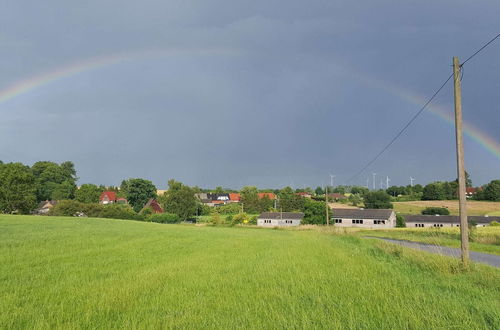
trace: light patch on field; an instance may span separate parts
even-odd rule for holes
[[[441,200],[439,201],[419,201],[397,202],[393,202],[394,206],[394,210],[403,214],[420,214],[422,210],[428,207],[443,207],[448,209],[452,215],[458,215],[458,200]],[[484,215],[489,214],[493,212],[500,212],[500,202],[472,201],[467,201],[467,210],[469,215]]]

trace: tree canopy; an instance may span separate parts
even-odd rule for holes
[[[162,198],[164,208],[166,212],[171,213],[178,215],[181,221],[187,221],[190,217],[195,215],[198,209],[198,202],[195,196],[194,190],[190,187],[172,179],[168,181],[169,188]]]
[[[36,185],[36,192],[37,200],[40,201],[52,199],[73,199],[76,188],[76,171],[73,163],[69,161],[61,163],[59,166],[56,162],[44,161],[40,161],[33,164],[31,169],[35,177]]]
[[[156,198],[156,188],[151,181],[139,178],[134,178],[126,180],[126,187],[127,185],[126,196],[128,202],[133,208],[137,213],[141,210],[148,201],[148,200],[152,198]]]
[[[35,177],[29,167],[19,163],[13,163],[3,164],[0,164],[0,212],[8,212],[8,213],[16,211],[27,214],[35,208],[36,204],[36,194]]]
[[[364,203],[366,208],[371,209],[392,209],[393,207],[390,196],[385,191],[381,190],[377,191],[373,191],[369,192],[364,195]]]
[[[82,184],[79,189],[76,190],[75,195],[75,200],[76,200],[83,203],[95,203],[99,202],[99,199],[100,195],[104,190],[103,188],[93,184]]]

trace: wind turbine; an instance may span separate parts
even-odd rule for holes
[[[413,186],[413,182],[415,179],[410,176],[410,184],[412,188]]]
[[[373,177],[373,190],[377,189],[376,188],[375,180],[376,174],[377,173],[372,173]]]
[[[334,180],[334,178],[337,176],[330,173],[329,176],[330,175],[331,186],[333,189],[334,184],[333,186]]]
[[[387,175],[386,180],[386,189],[390,188],[389,187],[389,182],[391,181],[389,177]]]

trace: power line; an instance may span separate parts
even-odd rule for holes
[[[395,136],[377,155],[373,158],[360,170],[354,175],[346,181],[347,184],[356,178],[361,174],[371,165],[392,145],[404,132],[417,118],[426,108],[433,100],[446,85],[453,76],[453,72],[445,81],[436,91],[431,97],[416,113],[407,123]],[[492,43],[498,38],[500,37],[500,33],[499,33],[470,56],[460,65],[461,72],[463,76],[463,67],[466,63],[477,55]]]
[[[426,108],[439,93],[453,76],[453,74],[451,74],[432,96],[407,123],[396,135],[373,159],[368,162],[365,166],[349,179],[345,182],[348,183],[356,178],[368,168],[372,164],[392,145],[404,132],[417,118]]]
[[[464,61],[462,63],[460,66],[461,68],[467,62],[478,54],[492,43],[498,38],[500,37],[500,33],[498,34],[484,45],[473,54],[470,56]]]

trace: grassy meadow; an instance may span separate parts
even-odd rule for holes
[[[441,207],[448,208],[452,215],[459,215],[459,204],[458,200],[441,200],[439,201],[417,201],[397,202],[393,202],[394,210],[402,214],[421,214],[422,210],[428,207]],[[480,216],[487,215],[500,215],[500,202],[477,201],[471,200],[467,200],[467,209],[468,215]]]
[[[122,328],[329,328],[367,328],[376,329],[399,328],[422,329],[440,328],[471,329],[500,328],[500,269],[476,264],[464,271],[457,260],[416,251],[379,241],[363,239],[352,235],[340,235],[331,230],[281,230],[240,227],[221,227],[186,225],[166,225],[123,220],[18,216],[0,216],[0,329],[27,328],[93,328],[105,329]]]

